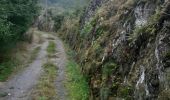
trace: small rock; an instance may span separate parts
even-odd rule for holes
[[[8,96],[11,96],[11,93],[8,93]]]

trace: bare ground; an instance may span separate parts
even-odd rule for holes
[[[58,69],[58,74],[56,82],[57,96],[59,100],[66,100],[68,99],[67,96],[68,95],[64,85],[65,77],[65,70],[66,62],[67,60],[65,51],[62,41],[57,37],[56,36],[56,40],[57,46],[56,47],[58,52],[56,61]]]

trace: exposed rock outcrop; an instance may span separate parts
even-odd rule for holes
[[[93,0],[89,6],[85,11],[83,15],[80,20],[80,32],[74,34],[72,31],[66,32],[63,36],[70,44],[77,53],[76,59],[82,66],[82,72],[88,76],[89,81],[89,85],[91,89],[91,96],[90,98],[94,100],[98,99],[105,100],[113,100],[117,98],[123,99],[134,100],[157,100],[155,99],[164,100],[169,100],[170,98],[169,94],[170,94],[170,0]],[[71,36],[76,38],[74,42],[71,42],[72,39],[69,34],[71,34]]]

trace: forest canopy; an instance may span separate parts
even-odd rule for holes
[[[0,52],[3,51],[8,48],[14,45],[18,40],[22,39],[22,37],[23,35],[32,23],[34,18],[37,16],[38,8],[37,4],[37,0],[0,0],[0,34]]]

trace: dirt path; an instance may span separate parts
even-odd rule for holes
[[[29,96],[29,95],[31,92],[31,90],[36,83],[39,77],[42,70],[42,65],[44,60],[46,60],[46,49],[48,45],[48,41],[47,40],[42,44],[41,49],[37,57],[33,63],[32,63],[25,69],[24,70],[24,71],[19,73],[5,83],[4,82],[3,88],[2,86],[0,90],[2,94],[3,93],[9,93],[7,94],[9,95],[4,98],[0,98],[0,100],[27,100]]]
[[[58,69],[58,74],[56,82],[56,86],[57,96],[59,100],[65,100],[69,99],[67,97],[67,92],[64,85],[65,77],[65,69],[67,58],[66,60],[66,55],[64,47],[62,42],[57,36],[56,38],[56,46],[57,44],[56,49],[57,47],[56,51],[57,49],[57,55],[56,62]]]
[[[37,83],[43,69],[42,70],[42,66],[47,59],[46,55],[47,55],[46,49],[48,45],[49,39],[45,39],[45,42],[41,45],[41,49],[39,53],[38,54],[37,58],[26,68],[24,70],[13,77],[6,82],[2,84],[0,84],[0,91],[1,95],[4,93],[8,94],[8,95],[4,97],[0,97],[0,100],[28,100],[30,96],[32,90]],[[53,59],[55,63],[58,67],[58,75],[56,81],[56,89],[57,93],[56,93],[59,100],[66,100],[66,96],[67,94],[66,90],[64,86],[65,74],[65,70],[66,56],[65,52],[64,47],[61,40],[57,37],[54,41],[56,41],[56,50],[58,51],[55,58],[53,58]],[[48,34],[47,36],[49,36]]]

